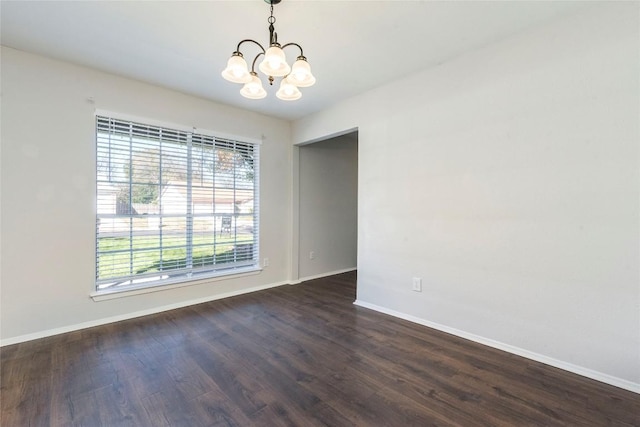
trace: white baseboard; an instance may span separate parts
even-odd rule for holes
[[[400,312],[379,306],[359,300],[355,300],[355,305],[373,310],[454,335],[466,339],[520,356],[580,375],[592,379],[627,390],[640,394],[640,384],[606,374],[536,353],[517,347],[467,332],[433,322]]]
[[[207,302],[230,297],[290,284],[290,281],[284,281],[224,293],[185,301],[177,303],[110,317],[80,323],[18,336],[0,340],[0,347],[24,342],[88,328],[144,316]]]
[[[293,285],[306,281],[356,270],[355,267],[302,278],[297,280],[291,280],[264,285],[195,299],[184,301],[177,303],[110,317],[80,323],[18,336],[0,340],[0,347],[11,345],[60,334],[102,325],[149,315],[202,303],[267,289],[284,285]]]
[[[290,281],[290,284],[294,285],[297,284],[307,281],[321,278],[335,275],[353,271],[357,270],[357,267],[353,267],[351,268],[343,269],[324,273],[311,276],[302,277],[297,280]]]

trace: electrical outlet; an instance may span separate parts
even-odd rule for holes
[[[421,292],[422,290],[422,279],[420,278],[414,277],[412,281],[412,290],[417,292]]]
[[[265,267],[269,266],[269,258],[264,258],[263,261],[263,267]]]
[[[309,255],[309,259],[311,260],[315,259],[315,253],[314,251],[310,251]]]

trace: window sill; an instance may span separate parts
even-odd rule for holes
[[[260,274],[262,269],[254,266],[236,270],[232,273],[219,273],[215,275],[189,280],[183,280],[172,282],[167,282],[153,286],[139,287],[131,287],[123,289],[115,289],[100,291],[96,291],[90,294],[90,297],[97,302],[138,295],[190,286],[198,285],[215,281],[226,280],[255,275]]]

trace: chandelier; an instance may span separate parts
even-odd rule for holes
[[[245,84],[240,91],[242,96],[251,99],[263,99],[267,94],[255,69],[256,62],[261,56],[265,56],[257,68],[268,77],[269,84],[273,85],[274,77],[283,77],[276,95],[281,100],[291,101],[299,99],[302,95],[298,87],[310,87],[317,81],[311,73],[311,69],[300,45],[296,43],[287,43],[281,46],[278,41],[274,26],[276,19],[273,14],[273,6],[282,0],[264,0],[270,7],[271,14],[268,19],[270,38],[269,47],[266,51],[261,44],[251,39],[245,39],[239,42],[236,49],[228,61],[227,66],[222,73],[222,77],[231,82]],[[251,71],[248,70],[248,66],[239,48],[248,41],[260,47],[260,51],[252,61]],[[300,52],[292,66],[287,63],[283,49],[293,45],[298,48]]]

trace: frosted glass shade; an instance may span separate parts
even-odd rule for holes
[[[260,80],[254,72],[250,76],[251,80],[244,85],[240,92],[242,96],[251,99],[261,99],[266,97],[267,93],[264,89]]]
[[[286,61],[286,57],[283,50],[277,46],[272,46],[265,52],[265,57],[259,66],[260,71],[267,75],[276,77],[285,76],[291,72],[291,68]]]
[[[288,77],[288,80],[293,84],[299,87],[308,87],[313,85],[316,81],[315,77],[312,75],[310,66],[306,59],[301,59],[304,57],[299,57],[292,67],[291,72]]]
[[[288,81],[288,77],[282,80],[282,81],[279,89],[276,94],[277,97],[282,100],[289,101],[300,99],[302,95],[298,88],[293,84]]]
[[[242,55],[234,53],[228,61],[227,66],[222,73],[222,77],[227,80],[234,83],[247,83],[251,81],[251,76],[248,70],[247,64]]]

